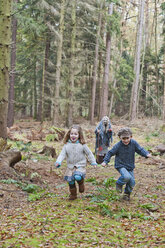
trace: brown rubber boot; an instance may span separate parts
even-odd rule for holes
[[[79,192],[82,193],[85,191],[84,180],[83,178],[81,181],[78,181],[79,188]]]
[[[69,186],[70,196],[69,195],[69,200],[73,200],[77,199],[77,192],[76,185],[71,185],[73,186]]]

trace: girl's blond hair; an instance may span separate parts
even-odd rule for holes
[[[70,138],[70,135],[71,129],[77,129],[79,134],[79,141],[81,144],[85,144],[86,143],[82,129],[79,125],[72,125],[71,127],[66,134],[63,141],[65,145],[67,143]]]

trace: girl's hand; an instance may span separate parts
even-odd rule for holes
[[[107,165],[104,161],[101,165],[104,167]]]
[[[54,165],[57,169],[58,168],[62,165],[57,162],[55,162]]]
[[[96,168],[98,164],[96,163],[92,163],[94,164],[90,164],[95,168]]]

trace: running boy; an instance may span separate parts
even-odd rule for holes
[[[132,131],[128,128],[126,127],[119,130],[118,135],[120,139],[120,141],[114,145],[112,149],[108,151],[106,155],[102,164],[102,166],[105,166],[110,161],[111,157],[115,155],[115,167],[117,170],[121,175],[118,179],[116,183],[116,190],[121,193],[122,193],[122,188],[126,183],[126,187],[125,187],[123,199],[126,200],[130,200],[130,195],[135,185],[134,169],[135,167],[135,152],[142,156],[147,158],[151,157],[151,154],[142,147],[133,139],[132,138]]]

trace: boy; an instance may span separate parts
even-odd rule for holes
[[[116,144],[115,144],[111,150],[109,150],[104,159],[102,166],[105,166],[109,162],[111,157],[115,155],[115,167],[117,170],[121,175],[118,179],[116,183],[116,190],[121,193],[122,193],[122,188],[126,183],[126,187],[125,187],[123,199],[129,201],[130,199],[130,195],[135,185],[134,169],[135,167],[135,152],[147,158],[152,156],[151,155],[151,154],[142,147],[133,139],[132,138],[132,131],[128,128],[126,127],[119,130],[118,135],[120,139],[120,141]]]

